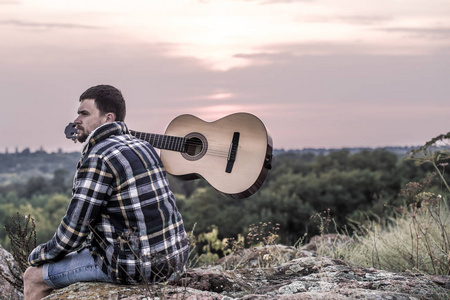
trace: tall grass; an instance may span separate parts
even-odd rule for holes
[[[372,222],[366,227],[361,226],[362,233],[354,235],[355,243],[345,251],[341,251],[344,260],[352,265],[371,267],[383,270],[399,272],[407,271],[438,275],[450,275],[450,244],[449,240],[450,212],[447,201],[440,195],[423,193],[424,200],[420,207],[416,206],[404,211],[390,222],[386,227],[379,222]]]
[[[318,254],[322,256],[329,256],[342,259],[351,265],[367,267],[372,267],[383,270],[398,272],[409,271],[437,275],[450,275],[450,209],[448,201],[450,189],[445,170],[450,160],[450,152],[441,146],[447,146],[450,138],[450,133],[436,137],[428,142],[424,146],[412,151],[408,158],[413,159],[420,164],[428,163],[433,165],[435,172],[420,182],[414,182],[408,183],[399,196],[403,199],[404,206],[392,208],[395,213],[393,217],[388,219],[358,223],[352,236],[353,243],[340,244],[336,242],[335,247],[318,247]]]

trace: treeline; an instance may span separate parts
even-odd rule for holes
[[[204,180],[182,181],[170,176],[170,184],[176,195],[178,205],[185,221],[186,229],[197,235],[211,231],[212,227],[218,228],[220,238],[247,235],[249,226],[262,223],[279,224],[280,243],[292,245],[307,233],[307,238],[318,234],[324,217],[333,219],[333,227],[340,229],[364,218],[381,218],[392,215],[395,209],[405,200],[398,195],[408,182],[420,181],[434,171],[431,165],[419,165],[392,152],[382,149],[353,152],[346,150],[338,150],[325,154],[283,152],[276,155],[273,166],[262,188],[250,198],[240,200],[227,198],[209,186]],[[54,170],[51,176],[33,176],[22,182],[11,183],[0,186],[0,222],[6,225],[11,224],[11,217],[18,212],[23,216],[29,214],[35,219],[38,243],[44,242],[51,238],[65,212],[70,199],[71,183],[73,176],[73,165],[68,168],[59,168]],[[3,227],[0,232],[0,244],[8,248],[9,242]],[[70,153],[73,163],[79,158]]]
[[[75,171],[76,164],[80,157],[80,153],[78,152],[65,153],[61,151],[50,153],[42,150],[31,152],[29,148],[26,148],[20,152],[17,150],[13,153],[0,153],[0,186],[11,185],[17,183],[23,183],[27,180],[33,177],[38,177],[51,178],[55,170],[62,169],[72,173]]]

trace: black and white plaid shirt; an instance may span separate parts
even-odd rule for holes
[[[188,241],[181,216],[176,206],[174,197],[169,188],[165,170],[157,153],[148,143],[131,136],[125,124],[120,121],[100,126],[90,137],[82,152],[82,158],[78,164],[73,187],[73,195],[66,214],[51,240],[35,248],[29,256],[29,261],[32,267],[61,260],[66,254],[77,250],[86,240],[94,257],[101,268],[112,280],[123,283],[133,283],[145,280],[157,280],[161,277],[169,276],[173,272],[184,272],[188,249]]]

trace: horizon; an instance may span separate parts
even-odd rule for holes
[[[398,146],[393,145],[389,146],[369,147],[360,146],[350,147],[343,147],[337,148],[333,147],[327,148],[320,147],[314,148],[309,147],[303,148],[290,149],[278,148],[273,148],[273,152],[287,152],[306,151],[310,150],[317,151],[349,150],[357,150],[359,149],[364,150],[391,149],[389,148],[398,149],[412,149],[420,147],[424,145],[412,145]],[[36,148],[26,147],[21,148],[17,147],[13,147],[13,149],[9,149],[8,147],[0,151],[0,154],[20,154],[25,151],[29,151],[31,153],[35,153],[44,152],[48,154],[57,153],[61,152],[64,153],[81,153],[81,147],[79,151],[75,150],[66,151],[62,148],[54,150],[45,149],[45,147],[40,147]],[[448,148],[449,146],[447,145],[442,147]],[[160,149],[154,148],[158,151]]]

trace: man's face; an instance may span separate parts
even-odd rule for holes
[[[77,140],[82,143],[86,140],[90,133],[100,126],[107,122],[107,114],[101,115],[95,103],[95,99],[86,99],[81,101],[78,110],[78,116],[74,122],[76,124],[77,132]]]

